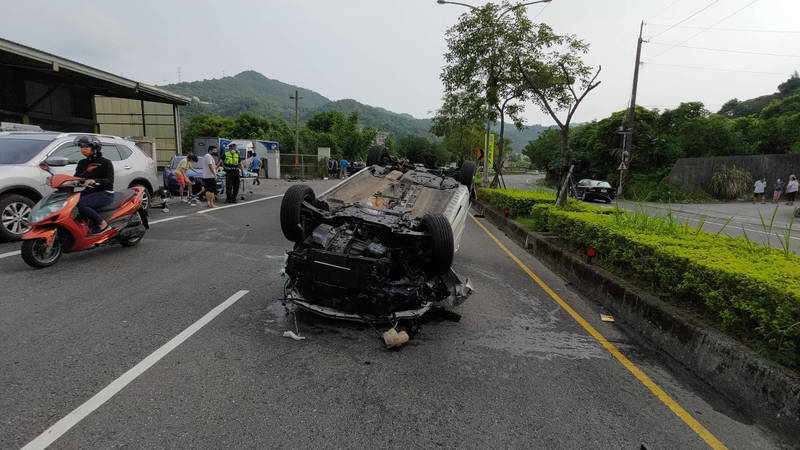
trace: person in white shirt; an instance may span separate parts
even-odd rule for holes
[[[208,207],[211,208],[217,207],[214,202],[216,191],[217,176],[216,171],[216,162],[214,158],[218,151],[216,146],[209,146],[207,154],[203,156],[202,162],[201,164],[202,174],[205,190],[205,195]]]
[[[799,188],[800,188],[800,184],[796,176],[793,173],[789,178],[789,182],[787,183],[786,190],[788,200],[787,205],[793,205],[796,196]]]
[[[754,187],[753,204],[757,201],[760,196],[761,199],[761,204],[765,203],[765,199],[764,197],[766,185],[766,178],[756,180]]]

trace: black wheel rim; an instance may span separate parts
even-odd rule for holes
[[[55,241],[52,247],[48,248],[46,241],[43,239],[37,239],[34,243],[32,249],[32,255],[40,264],[49,264],[56,260],[62,251]]]

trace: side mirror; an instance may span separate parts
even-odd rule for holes
[[[62,167],[68,165],[69,161],[68,158],[64,157],[52,156],[54,157],[47,158],[43,163],[49,166],[54,167]]]

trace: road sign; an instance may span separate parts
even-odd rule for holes
[[[477,152],[477,161],[482,161],[484,157],[484,150],[482,149],[478,149]]]
[[[628,170],[628,166],[626,162],[622,161],[620,165],[619,164],[618,170]]]

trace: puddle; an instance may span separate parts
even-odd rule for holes
[[[561,358],[573,360],[584,359],[608,359],[609,355],[598,342],[590,336],[563,331],[555,330],[555,309],[543,320],[526,316],[511,318],[506,328],[495,330],[490,334],[478,337],[472,340],[473,344],[492,349],[504,351],[516,357],[529,357],[546,360]]]

